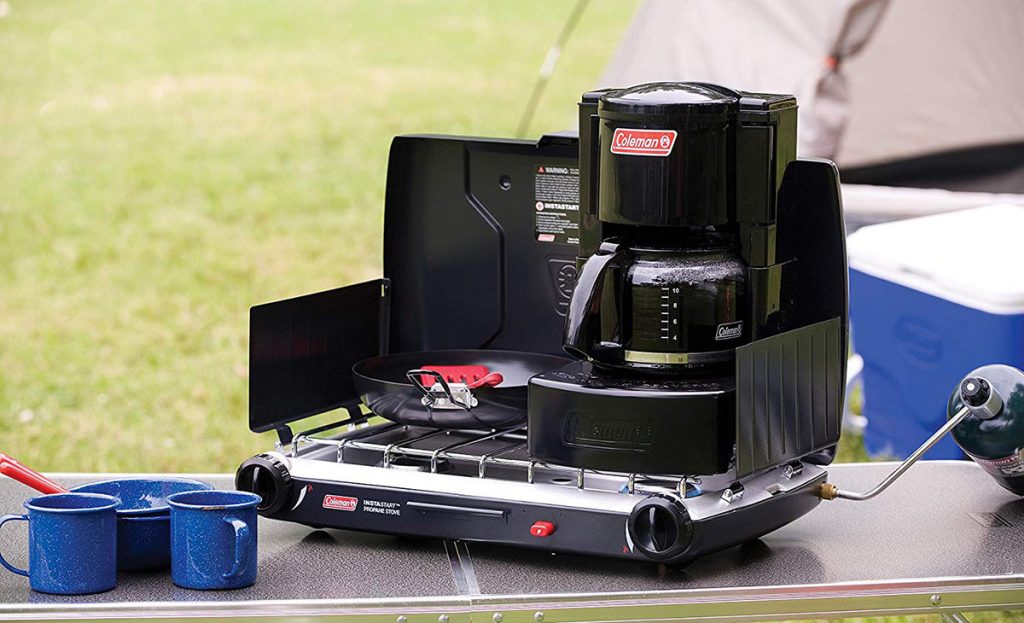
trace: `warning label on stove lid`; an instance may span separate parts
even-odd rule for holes
[[[579,244],[579,169],[575,167],[539,164],[535,169],[534,199],[535,237],[538,242],[550,243]]]

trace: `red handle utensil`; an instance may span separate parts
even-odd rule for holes
[[[420,369],[438,373],[447,383],[465,383],[471,389],[487,386],[493,387],[504,381],[503,376],[499,373],[490,371],[485,365],[451,365],[447,366],[437,365],[425,365]],[[428,387],[436,381],[428,375],[420,375],[422,383]]]
[[[502,375],[497,372],[490,372],[484,376],[466,384],[469,389],[475,389],[484,386],[494,387],[500,384],[504,380]]]
[[[35,471],[25,466],[12,457],[0,452],[0,473],[20,482],[45,494],[60,493],[67,493],[68,490]]]

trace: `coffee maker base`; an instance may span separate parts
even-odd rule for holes
[[[735,387],[733,377],[663,378],[653,377],[631,378],[605,373],[588,363],[578,361],[533,377],[529,384],[529,449],[531,456],[540,461],[588,469],[624,472],[695,475],[721,473],[728,470],[735,436]]]

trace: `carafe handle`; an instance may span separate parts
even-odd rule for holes
[[[627,248],[618,242],[604,241],[594,255],[587,259],[580,272],[570,301],[565,324],[563,344],[564,350],[573,356],[586,360],[594,359],[593,317],[600,313],[601,300],[607,269],[622,258]],[[622,349],[620,344],[608,344],[611,349]]]

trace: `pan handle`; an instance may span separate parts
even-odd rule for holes
[[[472,404],[468,403],[454,395],[448,383],[439,372],[425,369],[415,369],[407,372],[406,377],[424,396],[423,403],[428,409],[437,404],[438,400],[443,398],[447,403],[458,407],[468,412],[472,409]],[[433,378],[435,382],[431,387],[427,387],[422,381],[421,376]],[[440,385],[440,395],[434,387]],[[469,400],[472,401],[472,394],[469,392]]]
[[[467,388],[471,389],[475,389],[483,387],[495,387],[504,381],[504,376],[497,372],[490,372],[485,376],[474,381],[467,383]]]

